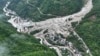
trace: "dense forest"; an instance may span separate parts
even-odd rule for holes
[[[40,44],[38,39],[35,39],[33,36],[29,35],[16,32],[16,30],[17,29],[13,28],[13,26],[9,23],[6,21],[10,18],[8,17],[6,17],[3,12],[3,10],[2,10],[5,5],[7,2],[7,0],[0,0],[0,56],[57,56],[56,52],[52,49],[49,49],[47,46],[43,45]]]
[[[78,11],[82,8],[83,4],[82,0],[33,0],[35,1],[31,0],[28,0],[28,2],[24,0],[12,0],[12,2],[9,7],[11,9],[15,11],[17,11],[15,12],[23,18],[29,18],[34,21],[38,21],[45,20],[45,19],[55,17],[68,15],[74,13]]]
[[[47,19],[54,17],[56,17],[68,15],[72,14],[79,11],[82,8],[83,4],[83,0],[29,0],[28,2],[25,0],[0,0],[0,51],[2,51],[2,49],[6,49],[3,54],[0,53],[3,56],[57,56],[56,52],[52,49],[49,49],[47,46],[39,44],[39,40],[35,39],[33,36],[29,35],[16,32],[16,29],[11,26],[7,21],[8,18],[9,20],[9,17],[6,17],[3,12],[2,10],[5,5],[7,1],[11,1],[11,3],[9,7],[12,10],[16,11],[17,14],[21,17],[26,19],[30,19],[34,21],[39,21]],[[91,12],[84,18],[83,19],[83,20],[77,28],[76,26],[76,30],[78,33],[83,39],[89,47],[92,52],[94,56],[99,56],[100,50],[100,21],[99,17],[100,19],[100,0],[93,0],[93,4],[94,6]]]
[[[5,16],[0,14],[0,55],[3,56],[34,56],[32,55],[37,56],[46,56],[44,55],[49,56],[57,56],[57,55],[54,50],[50,49],[44,45],[39,44],[39,40],[36,39],[32,36],[25,34],[17,33],[16,30],[17,29],[15,29],[8,23],[6,19],[8,18],[6,17]],[[2,52],[4,53],[1,53]]]
[[[91,12],[87,15],[76,29],[78,33],[84,40],[89,47],[92,52],[94,56],[99,56],[100,54],[100,0],[93,0],[93,4],[94,6]]]

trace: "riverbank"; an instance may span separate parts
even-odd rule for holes
[[[44,37],[48,35],[48,38],[52,36],[52,38],[55,38],[56,34],[60,34],[64,36],[65,37],[69,36],[70,35],[70,31],[75,32],[74,30],[70,30],[69,32],[69,29],[73,29],[71,23],[75,22],[79,22],[76,24],[79,24],[82,20],[82,18],[84,18],[86,14],[90,12],[93,6],[92,4],[92,0],[88,0],[86,4],[85,4],[81,10],[81,11],[78,12],[68,16],[56,18],[51,18],[47,20],[38,22],[34,22],[25,20],[24,21],[21,17],[17,16],[16,12],[13,11],[7,8],[9,6],[10,2],[9,1],[3,9],[6,14],[4,15],[11,17],[8,21],[10,23],[16,28],[17,28],[18,33],[19,32],[31,34],[29,33],[36,30],[41,30],[41,31],[33,35],[36,36],[34,37],[41,39],[41,43],[42,43],[48,46],[54,47],[55,50],[56,48],[57,52],[58,54],[59,52],[58,56],[62,56],[60,51],[59,50],[61,50],[57,47],[55,48],[54,45],[53,45],[49,43],[47,42],[49,41],[44,41],[46,37]],[[78,53],[78,54],[73,51],[74,50],[75,50],[77,49],[74,49],[72,44],[68,44],[71,45],[68,49],[72,48],[70,49],[72,49],[70,52],[75,56],[79,56],[77,55],[81,56],[80,52],[78,51],[77,50]],[[90,52],[87,52],[91,55],[89,56],[93,56],[92,55],[90,51],[89,48],[87,48],[86,44],[84,44],[85,48]],[[61,40],[65,40],[64,39],[60,37],[62,36],[56,36],[61,38]],[[48,30],[45,34],[42,32],[46,32],[44,31]],[[84,43],[83,39],[82,42],[83,43]],[[28,27],[32,26],[31,27],[31,28]],[[65,45],[64,47],[66,47]]]

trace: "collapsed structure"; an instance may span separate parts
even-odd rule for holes
[[[55,49],[58,54],[58,56],[62,56],[62,52],[61,50],[62,48],[65,49],[69,50],[73,56],[82,56],[82,54],[76,49],[78,48],[75,48],[71,42],[66,41],[66,37],[70,35],[70,34],[72,31],[74,35],[76,35],[83,44],[87,50],[86,50],[89,55],[92,56],[92,55],[89,49],[84,42],[74,30],[72,26],[73,21],[74,22],[77,22],[78,25],[80,21],[81,23],[82,17],[83,19],[85,15],[90,12],[93,6],[92,4],[92,0],[88,0],[86,4],[84,4],[83,8],[78,12],[71,15],[61,17],[57,18],[51,18],[44,21],[36,22],[34,22],[22,19],[21,17],[16,14],[17,13],[7,8],[9,6],[10,2],[9,1],[3,9],[4,13],[5,11],[5,15],[11,17],[8,21],[10,23],[16,28],[17,28],[18,33],[19,32],[31,34],[35,36],[36,38],[41,39],[40,43],[43,44],[44,44],[50,47],[51,48]],[[62,45],[64,46],[62,46],[58,45],[58,43]],[[52,42],[53,43],[48,42],[48,40]],[[56,46],[52,44],[52,43],[56,44]]]

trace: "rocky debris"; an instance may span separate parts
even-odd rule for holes
[[[9,6],[10,2],[9,1],[3,9],[3,10],[6,14],[4,15],[11,17],[8,21],[10,23],[16,28],[17,28],[17,31],[20,32],[25,33],[32,34],[32,32],[36,31],[33,35],[37,38],[42,40],[39,42],[42,44],[44,44],[50,47],[51,48],[55,49],[58,55],[58,56],[62,56],[61,48],[62,50],[62,48],[65,49],[69,50],[73,56],[82,56],[82,54],[74,47],[72,43],[65,40],[66,37],[70,35],[71,32],[74,32],[76,36],[80,39],[78,40],[81,40],[86,49],[89,50],[88,53],[91,55],[89,56],[93,56],[92,55],[88,47],[87,46],[82,39],[83,38],[80,38],[78,34],[73,30],[71,29],[73,29],[72,24],[74,22],[79,22],[77,23],[78,25],[81,21],[83,17],[84,18],[86,14],[90,12],[93,6],[92,4],[92,0],[88,0],[87,3],[86,2],[84,6],[81,10],[81,11],[78,12],[71,15],[66,16],[57,18],[51,18],[44,21],[36,22],[34,22],[26,20],[23,19],[18,16],[17,16],[16,12],[13,11],[7,8]],[[49,39],[52,43],[57,44],[55,45],[54,45],[48,42]],[[62,45],[65,45],[63,46],[58,45],[58,43]],[[41,30],[38,32],[35,30]]]

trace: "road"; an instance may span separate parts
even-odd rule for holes
[[[3,9],[3,10],[5,13],[5,15],[11,17],[11,18],[7,21],[13,25],[13,27],[17,28],[18,33],[19,32],[31,34],[29,33],[36,30],[42,30],[38,33],[33,35],[37,38],[42,40],[39,42],[42,44],[44,44],[51,48],[55,49],[58,55],[58,56],[62,56],[61,48],[69,50],[73,55],[74,56],[82,56],[81,54],[77,49],[73,48],[73,46],[74,48],[73,43],[69,42],[68,41],[69,45],[62,46],[56,45],[56,46],[48,42],[45,37],[48,33],[49,34],[48,38],[52,36],[53,38],[57,35],[55,34],[61,34],[66,37],[70,35],[70,31],[67,31],[70,29],[74,34],[75,35],[77,36],[79,40],[83,43],[84,47],[88,50],[85,51],[91,56],[92,56],[92,55],[89,49],[81,37],[76,33],[71,24],[71,23],[75,22],[79,22],[76,24],[79,24],[85,16],[86,15],[90,12],[93,7],[92,2],[92,0],[88,0],[87,3],[85,3],[82,9],[78,12],[71,15],[65,16],[63,17],[51,18],[44,21],[36,22],[32,22],[30,19],[30,21],[22,19],[20,16],[17,16],[16,12],[13,11],[7,8],[9,6],[10,2],[7,2],[7,3]],[[44,34],[43,31],[44,33],[47,29],[49,31]],[[33,26],[30,28],[28,27]],[[76,52],[77,50],[77,54]]]

